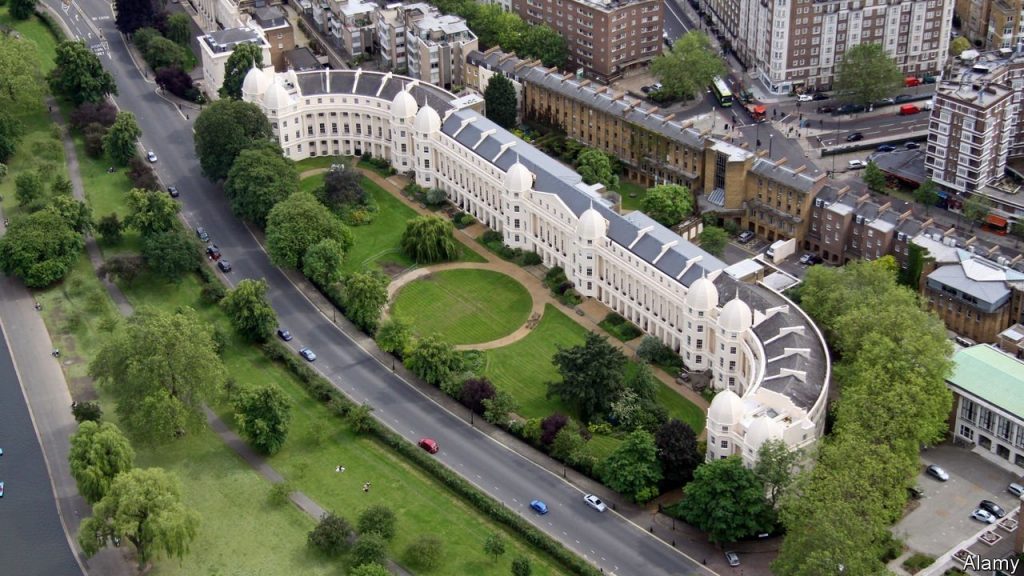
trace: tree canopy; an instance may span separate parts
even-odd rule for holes
[[[267,250],[272,261],[279,266],[298,269],[302,263],[302,258],[311,247],[326,239],[334,240],[347,251],[351,247],[353,239],[351,231],[325,206],[308,192],[296,192],[273,207],[267,216],[266,236]]]
[[[364,535],[373,533],[378,535],[385,540],[391,540],[395,537],[397,519],[393,510],[384,504],[375,504],[367,508],[360,513],[357,524],[359,534]]]
[[[42,210],[31,214],[14,218],[0,240],[0,266],[5,274],[19,277],[29,288],[43,288],[63,278],[77,259],[84,245],[83,235],[72,229],[57,212],[46,210]]]
[[[259,142],[272,139],[272,133],[270,124],[259,107],[254,104],[232,99],[222,99],[208,106],[201,112],[194,125],[194,138],[197,155],[204,174],[211,179],[217,181],[226,178],[236,158],[241,151]]]
[[[635,430],[627,436],[624,442],[600,464],[602,480],[611,488],[637,502],[646,502],[658,495],[658,483],[664,476],[657,457],[657,450],[654,437],[644,430]]]
[[[848,48],[837,66],[834,83],[836,94],[843,100],[867,106],[893,94],[902,85],[903,75],[896,63],[885,51],[880,43],[862,43]]]
[[[181,280],[187,273],[195,271],[200,265],[202,258],[199,245],[193,237],[178,228],[174,227],[163,231],[150,233],[144,236],[141,253],[149,270],[158,277],[173,282]]]
[[[19,142],[24,133],[24,129],[20,121],[9,112],[5,111],[0,111],[0,162],[7,162],[14,154],[17,148]]]
[[[266,296],[268,288],[266,280],[261,278],[257,280],[251,279],[244,279],[239,282],[234,289],[229,290],[221,302],[221,306],[238,333],[248,340],[254,342],[263,342],[270,338],[277,324],[277,317]]]
[[[221,98],[230,98],[238,100],[242,98],[242,87],[245,77],[254,67],[260,69],[264,68],[262,46],[257,44],[242,44],[236,46],[224,65],[224,80],[219,92]]]
[[[351,546],[350,539],[354,531],[350,523],[343,517],[333,512],[328,512],[322,516],[316,527],[308,535],[308,544],[324,554],[330,556],[336,556],[348,550]]]
[[[608,412],[612,400],[622,387],[622,381],[627,360],[620,350],[609,343],[606,338],[593,332],[588,332],[585,343],[577,346],[559,349],[551,359],[561,376],[561,380],[548,383],[547,396],[558,396],[565,402],[576,410],[579,417],[583,422],[589,422]]]
[[[611,158],[605,153],[595,148],[583,148],[576,158],[576,170],[587,184],[601,183],[611,191],[618,187],[618,177],[614,172]]]
[[[722,60],[713,50],[707,35],[703,32],[692,30],[677,39],[670,50],[656,57],[651,64],[651,72],[663,84],[662,92],[672,97],[690,99],[702,94],[706,87],[710,85],[715,76],[722,76],[727,70]]]
[[[709,540],[715,543],[734,542],[742,538],[771,530],[774,523],[774,515],[765,497],[764,487],[752,470],[745,468],[737,456],[707,462],[698,467],[691,482],[685,488],[685,497],[678,508],[683,519],[708,534]]]
[[[186,12],[177,12],[169,15],[167,18],[165,34],[167,38],[187,49],[190,45],[192,37],[192,20]]]
[[[299,179],[297,170],[293,161],[283,156],[277,145],[268,142],[268,145],[255,146],[241,151],[231,166],[224,188],[236,216],[252,222],[265,228],[267,215],[274,206],[299,189]]]
[[[915,201],[921,204],[925,207],[926,213],[929,213],[931,207],[935,206],[939,199],[938,188],[935,182],[931,179],[927,179],[915,189],[913,194]]]
[[[345,254],[345,250],[340,242],[327,238],[309,247],[304,255],[302,263],[302,271],[305,276],[318,286],[324,289],[332,286],[342,280],[342,266]]]
[[[136,188],[129,191],[127,201],[128,213],[123,221],[125,225],[138,231],[144,237],[172,230],[175,226],[180,205],[164,193]]]
[[[377,328],[382,313],[388,299],[388,287],[391,279],[385,274],[375,269],[362,272],[354,272],[345,277],[342,283],[341,290],[342,300],[346,316],[366,332],[373,333]]]
[[[494,74],[489,81],[484,93],[486,116],[500,126],[507,129],[515,128],[518,106],[514,86],[510,80],[501,74]]]
[[[33,42],[22,36],[11,34],[0,34],[0,109],[12,115],[26,111],[40,104],[46,89],[37,48]]]
[[[38,0],[10,0],[8,1],[10,15],[16,20],[26,20],[32,16],[36,8]]]
[[[107,132],[103,140],[104,150],[114,163],[125,166],[137,155],[138,141],[142,134],[141,129],[138,125],[133,114],[126,112],[118,112],[114,123]]]
[[[662,485],[667,491],[683,486],[690,481],[697,466],[703,461],[703,457],[698,448],[697,441],[697,435],[689,425],[673,418],[662,424],[655,434],[655,443],[657,450],[657,456],[664,474]]]
[[[82,40],[64,40],[56,48],[55,66],[49,77],[49,84],[54,93],[70,101],[77,106],[86,102],[99,103],[109,95],[118,93],[114,79],[103,67],[97,55],[90,50]]]
[[[401,239],[401,246],[404,253],[417,263],[421,264],[453,260],[459,257],[459,247],[453,236],[454,227],[450,221],[433,215],[427,215],[414,218],[408,221]]]
[[[674,184],[661,184],[648,189],[641,202],[642,211],[666,227],[674,226],[690,215],[694,207],[693,196],[687,187]]]
[[[728,232],[724,229],[716,226],[705,225],[699,236],[701,248],[711,254],[717,256],[721,256],[728,242],[729,238]]]
[[[438,335],[434,335],[418,339],[406,354],[405,361],[406,366],[419,377],[428,383],[439,387],[452,380],[463,368],[462,357],[456,352],[451,344],[445,341]]]
[[[155,0],[114,0],[115,25],[120,32],[130,35],[140,28],[155,27],[160,18],[160,8]]]
[[[242,435],[246,437],[254,448],[265,454],[275,454],[282,448],[287,438],[291,404],[287,396],[276,386],[271,383],[250,389],[242,389],[233,401],[235,417]]]
[[[77,430],[70,439],[69,463],[71,474],[75,478],[79,493],[90,503],[96,503],[105,496],[116,476],[133,468],[135,454],[130,443],[115,424],[108,422],[101,423],[87,420],[79,425]]]
[[[333,210],[339,210],[343,208],[366,204],[369,197],[362,184],[363,176],[361,172],[353,167],[350,163],[333,164],[324,175],[321,200]]]

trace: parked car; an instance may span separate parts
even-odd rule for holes
[[[912,487],[908,487],[907,490],[911,498],[918,500],[924,498],[924,491],[920,488],[916,486]]]
[[[156,163],[158,160],[158,158],[154,151],[148,151],[146,156],[147,160],[151,163]]]
[[[988,524],[992,524],[996,522],[997,518],[987,511],[979,508],[973,511],[971,515],[972,518],[981,522]]]
[[[648,94],[652,91],[652,87],[650,85],[646,85],[641,87],[641,90],[644,94]]]
[[[918,86],[922,84],[922,80],[920,78],[912,76],[905,77],[904,83],[905,87],[914,87]]]
[[[277,328],[277,334],[280,339],[287,342],[292,340],[293,338],[289,330],[282,328]]]
[[[816,255],[812,253],[805,253],[799,258],[799,263],[807,265],[814,263],[819,263],[815,261],[820,261],[820,258]]]
[[[1018,497],[1024,496],[1024,485],[1017,483],[1010,483],[1007,488],[1007,491],[1014,495]]]
[[[429,438],[421,438],[417,445],[426,451],[431,454],[435,454],[439,451],[439,447],[438,443],[434,440]]]
[[[823,114],[833,113],[835,110],[835,108],[831,106],[824,105],[818,107],[817,110],[818,113]]]
[[[866,106],[859,104],[844,104],[833,111],[834,114],[850,114],[862,112],[866,110]]]
[[[894,98],[883,98],[873,104],[874,107],[878,107],[888,105],[892,105],[896,103]]]
[[[978,507],[988,512],[997,518],[1002,518],[1006,515],[1006,511],[993,501],[989,500],[983,500],[979,503]]]
[[[916,96],[908,94],[900,94],[894,98],[895,103],[900,104],[900,103],[909,102],[915,100]]]
[[[876,152],[883,153],[896,151],[896,147],[893,145],[887,144],[882,144],[876,148]]]
[[[218,247],[213,244],[211,244],[206,247],[206,253],[211,260],[216,261],[221,258],[221,253]]]
[[[755,236],[755,232],[747,230],[740,233],[737,239],[739,243],[744,244],[750,242]]]
[[[306,360],[309,362],[314,362],[317,357],[315,353],[308,347],[304,347],[299,350],[299,354]]]
[[[197,227],[195,230],[197,236],[201,241],[205,242],[209,242],[209,236],[203,227]]]
[[[798,103],[799,102],[809,102],[814,100],[813,96],[809,94],[800,94],[797,98]]]
[[[662,83],[658,82],[656,82],[656,83],[650,86],[652,92],[656,92],[660,91],[664,88],[663,87]]]
[[[941,481],[948,481],[949,477],[948,473],[942,468],[934,464],[927,466],[926,471],[927,474]]]
[[[725,556],[726,560],[730,567],[736,567],[740,565],[740,560],[737,552],[733,551],[726,551]]]
[[[864,139],[864,135],[860,132],[853,132],[846,137],[846,142],[854,142],[859,141]]]
[[[855,170],[862,169],[866,168],[868,163],[862,160],[852,160],[848,162],[848,170]]]
[[[217,265],[220,270],[225,273],[229,272],[233,269],[229,261],[221,259],[217,261]]]
[[[181,195],[175,186],[169,186],[167,189],[169,195],[173,198],[177,198]]]
[[[530,503],[530,507],[539,514],[543,515],[547,514],[549,510],[547,506],[543,501],[537,500],[532,500]]]
[[[904,143],[904,145],[905,149],[910,150],[918,149],[920,148],[920,144],[916,142],[912,141],[911,141]]]
[[[813,95],[812,100],[816,101],[820,101],[827,100],[831,97],[827,94],[822,92],[818,92]]]
[[[0,481],[0,497],[1,499],[4,495],[4,490],[5,486],[3,481]]]
[[[608,508],[596,495],[590,494],[586,494],[584,497],[586,504],[599,512],[603,512]]]

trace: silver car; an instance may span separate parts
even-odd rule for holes
[[[590,494],[586,494],[584,497],[586,504],[599,512],[603,512],[608,508],[596,495]]]

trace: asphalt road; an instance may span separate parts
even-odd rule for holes
[[[300,291],[272,264],[248,230],[234,218],[221,191],[202,176],[194,152],[190,121],[153,91],[155,87],[140,76],[114,26],[109,4],[99,0],[81,0],[70,7],[71,17],[116,78],[119,91],[118,106],[134,113],[143,132],[142,143],[160,156],[156,168],[164,183],[180,189],[184,215],[191,226],[205,226],[235,270],[227,276],[231,284],[245,278],[265,278],[269,285],[269,297],[281,322],[295,337],[291,347],[312,346],[319,357],[314,366],[356,401],[370,403],[376,417],[412,442],[429,435],[443,447],[437,458],[485,491],[610,574],[645,576],[710,573],[705,568],[612,511],[600,515],[584,505],[581,491],[485,435],[431,401],[360,348],[307,300]],[[551,511],[547,516],[537,516],[528,509],[530,499],[544,499]],[[45,0],[59,10],[59,0]],[[111,42],[103,44],[100,33]]]

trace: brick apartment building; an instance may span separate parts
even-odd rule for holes
[[[955,12],[961,21],[960,33],[972,41],[979,41],[983,47],[992,49],[1011,48],[1024,39],[1024,30],[1021,26],[1021,16],[1024,6],[1020,0],[956,0]]]
[[[276,71],[282,72],[287,70],[287,65],[285,61],[285,54],[295,48],[294,31],[283,10],[276,6],[268,6],[255,9],[252,14],[254,21],[262,31],[268,43],[272,63]]]
[[[620,78],[625,72],[648,65],[662,51],[663,15],[663,0],[511,0],[511,8],[528,23],[549,26],[566,38],[570,71],[581,67],[587,76],[605,82]]]

